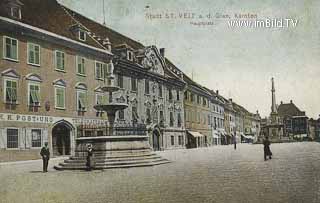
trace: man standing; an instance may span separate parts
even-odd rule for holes
[[[48,144],[49,143],[45,142],[45,146],[43,147],[42,148],[40,154],[42,156],[43,164],[43,172],[49,172],[47,171],[48,165],[48,164],[50,157],[50,153],[49,149]]]
[[[264,158],[265,162],[267,160],[267,156],[269,156],[269,159],[272,159],[272,153],[270,149],[270,140],[269,142],[268,136],[266,136],[264,142],[263,140],[264,150]]]
[[[234,135],[233,137],[234,147],[235,151],[236,149],[236,143],[237,145],[236,135]]]

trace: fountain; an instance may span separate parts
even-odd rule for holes
[[[108,104],[99,104],[94,106],[95,110],[106,112],[108,119],[108,126],[106,126],[106,130],[104,136],[85,136],[76,138],[76,143],[75,156],[73,156],[56,166],[53,167],[58,170],[69,170],[86,169],[85,165],[87,152],[86,151],[88,143],[92,145],[94,150],[94,169],[123,168],[133,167],[150,166],[169,163],[169,161],[152,152],[148,139],[146,131],[148,130],[140,125],[132,125],[129,129],[130,133],[120,134],[114,128],[115,115],[117,111],[126,109],[129,105],[126,103],[113,102],[113,93],[119,91],[120,88],[114,85],[114,80],[115,78],[113,73],[114,67],[112,61],[108,65],[105,81],[105,86],[101,88],[103,92],[108,93],[109,97],[109,101]],[[126,132],[128,132],[128,127],[126,127]]]

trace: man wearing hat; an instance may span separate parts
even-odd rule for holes
[[[43,147],[42,148],[40,154],[42,156],[43,164],[43,172],[49,172],[47,171],[48,165],[48,164],[50,157],[50,153],[49,149],[48,144],[49,143],[45,142],[45,146]]]

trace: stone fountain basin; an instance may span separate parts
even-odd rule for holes
[[[87,144],[89,143],[93,145],[94,152],[95,151],[114,151],[133,150],[150,149],[150,145],[148,140],[148,136],[134,135],[130,135],[132,136],[106,136],[88,137],[84,137],[76,138],[76,152],[85,152],[87,148]]]
[[[108,104],[103,104],[95,105],[94,108],[99,111],[112,112],[117,112],[115,111],[126,109],[128,106],[128,104],[124,103],[112,103]]]
[[[102,91],[107,92],[115,92],[119,90],[120,88],[117,86],[105,86],[101,87]]]

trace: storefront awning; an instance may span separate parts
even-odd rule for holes
[[[250,135],[246,135],[242,134],[243,137],[247,139],[252,139],[253,141],[254,137]]]
[[[198,132],[194,131],[187,131],[188,133],[194,137],[203,137],[204,135]]]
[[[215,138],[219,138],[220,133],[216,130],[213,130],[212,137]]]

